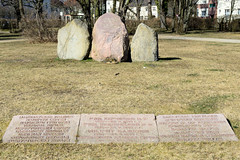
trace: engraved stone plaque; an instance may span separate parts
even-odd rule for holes
[[[131,114],[82,114],[80,123],[79,132],[78,143],[88,143],[92,144],[107,143],[123,143],[127,142],[134,143],[158,143],[158,135],[155,117],[153,114],[139,114],[135,115]]]
[[[159,141],[162,142],[181,142],[204,141],[238,141],[238,139],[224,116],[225,115],[219,114],[191,114],[187,115],[161,115],[157,116],[157,122],[159,134]]]
[[[80,115],[20,115],[18,116],[14,116],[3,137],[3,143],[76,143],[76,139],[78,126],[79,125]]]

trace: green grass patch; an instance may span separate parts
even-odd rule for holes
[[[161,87],[162,86],[158,84],[154,84],[156,85],[152,85],[145,88],[151,90],[157,89]]]
[[[181,82],[186,83],[191,83],[193,81],[191,80],[184,80]]]
[[[155,64],[154,64],[147,63],[143,65],[145,66],[143,67],[147,67],[154,68],[159,66]]]
[[[207,71],[220,72],[224,72],[224,70],[222,69],[207,69]]]
[[[200,75],[197,73],[190,73],[192,74],[187,74],[187,76],[192,77],[196,77]]]
[[[194,113],[197,114],[208,114],[215,113],[217,111],[220,104],[221,103],[228,99],[229,98],[234,96],[224,95],[217,95],[215,96],[205,97],[192,103],[193,104],[190,104],[189,110]]]

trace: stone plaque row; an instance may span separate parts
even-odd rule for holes
[[[24,115],[14,116],[3,137],[3,143],[71,143],[88,144],[111,143],[147,143],[170,142],[183,142],[206,141],[239,141],[223,114],[199,114],[177,115],[160,115],[156,117],[152,114],[82,114],[80,115]]]

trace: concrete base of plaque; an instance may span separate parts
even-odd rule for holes
[[[80,124],[79,130],[78,143],[96,144],[101,143],[158,143],[158,133],[154,114],[138,114],[134,115],[128,114],[82,114]]]
[[[80,115],[20,115],[18,116],[14,116],[3,137],[3,143],[76,143],[76,139],[78,126],[80,118]]]

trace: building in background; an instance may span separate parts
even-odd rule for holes
[[[218,2],[217,0],[199,0],[197,3],[197,17],[206,18],[217,18],[217,14]]]
[[[218,19],[225,18],[229,18],[231,11],[231,0],[219,0],[218,4],[217,17]],[[232,19],[240,19],[240,1],[236,0],[235,1],[235,3],[233,8]]]
[[[147,20],[148,18],[148,0],[143,0],[142,7],[141,5],[140,18],[142,20]],[[130,5],[130,10],[127,11],[127,15],[126,19],[131,19],[136,20],[137,18],[135,14],[133,14],[137,12],[136,2],[132,2]],[[158,12],[157,7],[154,0],[152,0],[152,16],[156,18],[160,17],[158,16]],[[113,0],[107,0],[106,3],[107,3],[106,6],[107,13],[111,13],[113,9]],[[119,3],[117,0],[116,7],[117,12],[119,7]]]

